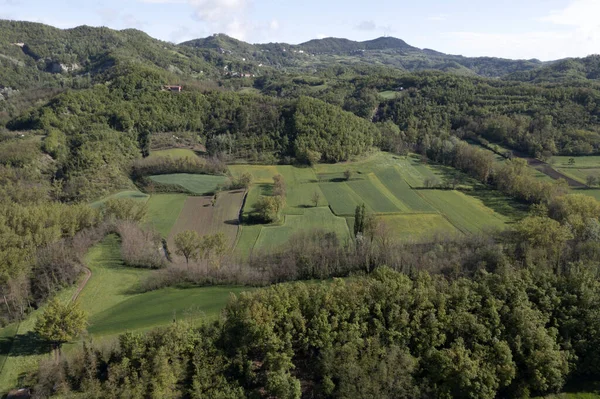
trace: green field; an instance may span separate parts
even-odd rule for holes
[[[169,157],[173,159],[190,158],[196,158],[197,154],[192,150],[188,149],[177,148],[171,149],[151,151],[148,158],[164,158]]]
[[[421,190],[421,195],[443,214],[447,217],[450,222],[458,229],[464,233],[476,234],[489,228],[503,228],[508,219],[488,208],[479,200],[457,191],[429,190]]]
[[[407,206],[409,210],[416,212],[435,212],[435,209],[419,195],[417,191],[412,189],[403,178],[399,171],[395,168],[390,168],[377,173],[377,176],[387,189],[391,192],[401,201]]]
[[[121,259],[119,238],[115,235],[109,235],[99,244],[90,249],[84,260],[93,273],[78,299],[81,307],[89,316],[88,332],[96,339],[113,335],[128,331],[142,331],[158,326],[169,324],[175,318],[179,320],[186,319],[194,322],[215,319],[233,294],[252,289],[241,287],[204,287],[180,289],[170,288],[144,293],[137,293],[139,282],[153,272],[148,270],[125,267]],[[19,325],[17,334],[11,346],[6,339],[14,334],[15,324],[0,330],[0,347],[2,351],[0,362],[5,361],[5,366],[0,375],[0,392],[4,392],[17,386],[17,380],[23,373],[34,369],[38,361],[49,354],[47,346],[39,343],[32,333],[36,318],[41,310],[36,310],[24,321]],[[59,298],[66,301],[70,299],[76,287],[72,287],[61,292]],[[75,343],[64,346],[64,351],[68,352],[79,345]]]
[[[262,228],[258,237],[255,248],[261,250],[269,250],[274,249],[288,242],[291,237],[298,232],[319,229],[336,233],[341,242],[343,242],[350,237],[348,227],[344,218],[334,216],[328,207],[320,207],[307,209],[303,215],[287,215],[282,226],[268,226]]]
[[[346,183],[361,199],[365,203],[376,213],[393,213],[406,211],[409,209],[403,206],[402,206],[391,198],[391,193],[375,183],[371,178],[367,180],[360,180],[350,181]]]
[[[212,193],[216,190],[219,185],[225,184],[229,179],[225,176],[203,175],[182,173],[180,174],[173,174],[150,176],[150,179],[158,183],[178,185],[193,193],[201,195]]]
[[[394,238],[404,241],[411,240],[416,240],[430,238],[438,234],[449,235],[462,234],[459,230],[442,215],[434,213],[430,214],[417,214],[395,215],[382,216],[380,219],[394,236]]]
[[[263,227],[260,225],[242,225],[240,231],[237,243],[235,249],[236,255],[246,259],[252,252],[255,246],[259,236]]]
[[[553,156],[551,160],[552,165],[557,168],[561,168],[565,167],[570,168],[600,168],[600,156],[596,155],[597,156]],[[571,158],[575,161],[574,164],[570,164],[569,161]]]
[[[556,170],[573,179],[585,184],[588,177],[591,176],[598,178],[600,178],[600,168],[566,168],[568,167],[558,168],[557,166]]]
[[[245,172],[252,174],[255,184],[250,188],[244,209],[244,215],[249,214],[260,195],[270,195],[274,175],[282,174],[286,183],[286,205],[283,211],[284,219],[277,226],[253,225],[243,225],[240,231],[235,253],[245,257],[254,249],[273,249],[283,244],[296,232],[320,227],[326,230],[340,232],[342,224],[335,217],[347,217],[347,223],[351,228],[356,207],[364,203],[368,211],[376,214],[389,225],[396,237],[402,240],[412,237],[421,239],[437,233],[452,234],[458,231],[464,233],[478,233],[489,227],[502,227],[509,221],[518,219],[525,214],[520,206],[494,190],[473,190],[474,197],[458,192],[435,190],[415,190],[423,188],[426,179],[433,178],[443,182],[458,175],[462,182],[461,187],[472,188],[480,185],[472,179],[451,168],[438,165],[426,165],[418,155],[400,156],[378,152],[356,161],[337,164],[317,164],[313,168],[288,166],[240,165],[230,165],[231,173],[235,176]],[[316,192],[320,194],[319,208],[328,211],[321,215],[313,214],[312,196]],[[346,169],[353,173],[348,182],[344,176]]]
[[[183,194],[154,194],[148,201],[148,221],[164,238],[168,237],[171,230],[178,218],[184,206],[187,196]]]
[[[90,204],[90,206],[95,207],[99,207],[105,202],[110,199],[117,198],[126,198],[131,199],[142,202],[146,202],[150,197],[150,195],[141,192],[137,190],[124,190],[126,191],[121,191],[101,199]]]
[[[335,214],[339,216],[345,215],[349,216],[354,215],[356,207],[357,206],[363,203],[362,199],[344,182],[340,183],[322,183],[319,185],[323,194],[330,205],[330,207]],[[373,211],[369,206],[368,210],[373,213]]]
[[[389,90],[387,91],[383,91],[378,93],[379,97],[386,100],[393,99],[400,95],[401,93],[397,91],[393,91]]]
[[[270,184],[273,183],[273,177],[279,173],[277,166],[267,165],[229,165],[229,170],[233,177],[238,177],[247,172],[251,174],[253,178],[253,183],[266,183]]]

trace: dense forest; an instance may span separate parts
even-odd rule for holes
[[[590,196],[570,193],[565,180],[537,179],[524,158],[546,160],[555,155],[596,155],[600,153],[600,93],[598,56],[552,62],[461,57],[415,48],[399,39],[385,37],[365,42],[328,38],[293,46],[281,43],[253,45],[220,34],[179,44],[157,41],[141,31],[86,27],[62,30],[35,23],[0,20],[0,325],[22,320],[52,300],[62,289],[73,286],[83,273],[86,252],[110,233],[119,236],[124,265],[153,271],[140,285],[146,293],[163,287],[232,284],[267,288],[233,298],[218,320],[194,326],[180,323],[144,334],[123,334],[112,347],[87,343],[59,361],[48,360],[24,379],[38,397],[343,398],[490,398],[541,395],[599,379],[600,203]],[[193,194],[183,188],[150,181],[149,176],[185,173],[224,178],[226,188],[245,190],[252,184],[249,175],[231,176],[228,164],[312,166],[358,160],[381,150],[397,155],[411,155],[474,181],[472,190],[491,190],[519,203],[529,214],[502,230],[475,235],[400,242],[363,207],[357,207],[353,235],[344,243],[334,234],[318,230],[296,235],[279,250],[226,257],[201,276],[188,268],[174,271],[164,266],[171,261],[167,241],[144,222],[149,208],[143,203],[114,197],[92,207],[88,204],[123,189]],[[275,175],[271,195],[261,195],[251,216],[277,224],[287,189],[282,175]],[[193,148],[200,156],[189,159],[151,158],[153,149]],[[206,261],[225,246],[222,234],[201,238]],[[186,235],[180,235],[176,251],[184,255]],[[457,179],[446,181],[443,190],[454,190],[460,184]],[[349,169],[335,179],[351,181]],[[430,179],[423,188],[442,183]],[[182,92],[165,88],[181,84]]]

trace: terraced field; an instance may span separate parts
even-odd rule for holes
[[[349,216],[354,215],[355,207],[363,203],[362,199],[344,182],[342,183],[321,183],[319,186],[329,204],[330,208],[332,209],[333,213],[339,216]],[[372,208],[368,207],[369,212],[374,212]]]

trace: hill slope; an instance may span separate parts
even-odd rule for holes
[[[569,58],[550,63],[530,71],[522,71],[516,72],[505,77],[505,79],[523,81],[536,83],[543,82],[575,81],[580,80],[596,80],[600,79],[600,55],[591,55],[584,58]]]

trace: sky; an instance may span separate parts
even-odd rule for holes
[[[295,44],[317,38],[330,37],[342,37],[354,40],[367,40],[386,35],[397,37],[416,47],[432,49],[446,53],[470,56],[492,56],[516,59],[536,58],[544,61],[570,57],[579,57],[600,53],[600,0],[399,0],[360,1],[353,0],[104,0],[0,0],[0,19],[24,20],[44,23],[61,28],[69,28],[81,25],[104,26],[116,29],[137,28],[158,39],[176,43],[217,33],[225,33],[235,38],[253,43],[282,42]]]

